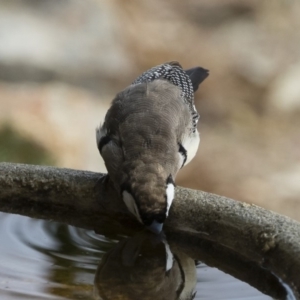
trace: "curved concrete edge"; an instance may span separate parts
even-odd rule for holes
[[[168,220],[165,225],[166,232],[183,232],[195,234],[209,240],[214,241],[267,268],[291,287],[298,295],[300,291],[300,223],[289,218],[264,209],[257,206],[239,202],[225,197],[199,191],[178,187]],[[99,232],[105,233],[110,227],[124,232],[141,228],[128,213],[124,204],[113,188],[107,176],[98,173],[50,167],[5,163],[0,163],[0,211],[59,221],[85,228],[92,228]]]
[[[196,233],[206,239],[214,241],[224,246],[237,252],[250,260],[255,261],[272,272],[288,285],[299,295],[300,291],[300,223],[287,217],[254,205],[240,202],[224,197],[212,194],[179,187],[176,192],[176,199],[173,206],[167,224],[167,230],[178,230],[186,232]]]

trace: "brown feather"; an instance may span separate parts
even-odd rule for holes
[[[166,210],[166,181],[170,173],[174,179],[179,169],[178,143],[189,133],[191,121],[191,115],[181,96],[181,89],[164,80],[155,80],[155,81],[131,86],[117,95],[108,111],[103,125],[112,141],[103,149],[102,154],[110,176],[117,186],[128,185],[144,218],[148,215],[164,214]]]

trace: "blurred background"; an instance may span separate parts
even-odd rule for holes
[[[199,124],[201,143],[197,156],[178,176],[176,184],[215,193],[262,206],[300,220],[300,2],[289,0],[184,0],[163,1],[157,0],[63,0],[0,0],[0,161],[20,162],[104,172],[105,168],[96,147],[95,129],[103,119],[111,101],[116,94],[128,85],[144,70],[167,61],[177,60],[186,68],[201,66],[210,70],[210,76],[204,81],[196,95],[195,103],[201,116]]]

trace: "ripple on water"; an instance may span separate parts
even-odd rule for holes
[[[33,219],[26,217],[15,215],[0,213],[0,253],[1,257],[0,264],[0,299],[8,299],[53,299],[64,299],[72,297],[68,299],[75,299],[70,290],[74,285],[80,290],[84,286],[85,291],[87,283],[89,289],[92,290],[93,278],[98,263],[104,252],[111,248],[116,242],[97,235],[93,232],[54,222]],[[83,294],[79,290],[78,294]],[[81,287],[77,287],[80,283]]]
[[[93,285],[95,273],[103,255],[118,243],[118,238],[110,239],[96,234],[92,231],[77,228],[63,224],[41,220],[15,215],[0,213],[0,253],[1,257],[0,264],[0,298],[5,300],[32,299],[93,299]],[[250,286],[214,268],[210,268],[201,263],[197,268],[197,294],[195,299],[251,299],[256,300],[271,299]]]

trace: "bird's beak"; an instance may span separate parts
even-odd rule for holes
[[[156,234],[158,234],[162,231],[163,223],[160,223],[155,220],[154,220],[150,226],[147,226],[147,229]]]

